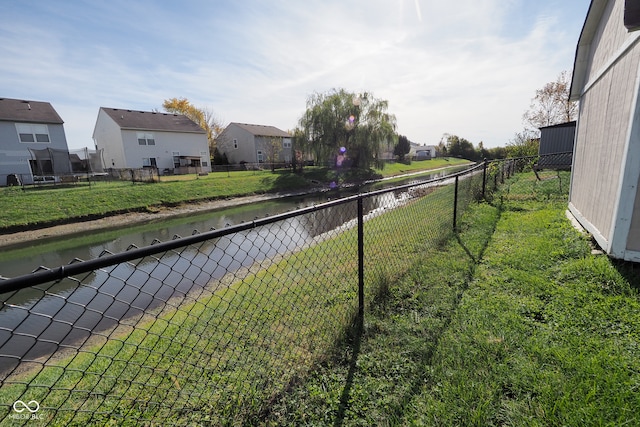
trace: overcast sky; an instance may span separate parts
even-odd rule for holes
[[[455,134],[486,147],[503,146],[524,128],[522,117],[537,89],[572,67],[576,46],[590,0],[180,0],[98,0],[92,1],[4,0],[0,6],[0,97],[50,102],[63,118],[69,148],[93,147],[92,133],[100,106],[149,111],[161,108],[164,99],[184,96],[197,106],[212,109],[224,124],[235,122],[270,125],[286,130],[293,129],[304,112],[307,98],[312,92],[325,92],[333,88],[372,92],[375,97],[389,100],[389,111],[397,116],[398,132],[421,144],[437,144],[444,133]]]

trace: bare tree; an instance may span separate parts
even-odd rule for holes
[[[543,88],[536,91],[536,95],[531,102],[530,109],[524,113],[523,118],[526,127],[536,133],[539,128],[576,120],[578,109],[577,103],[569,100],[570,90],[570,73],[566,71],[562,71],[556,81],[545,84]]]
[[[270,165],[272,172],[275,171],[275,167],[280,158],[280,154],[282,150],[282,146],[283,142],[282,138],[276,137],[269,137],[265,142],[266,160]]]

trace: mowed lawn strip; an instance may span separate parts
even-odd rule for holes
[[[615,263],[603,255],[592,255],[587,238],[572,228],[565,216],[566,198],[555,198],[548,190],[557,182],[539,183],[530,175],[523,175],[510,185],[500,222],[471,283],[430,367],[433,372],[428,382],[408,407],[404,419],[424,425],[581,425],[640,425],[640,348],[640,305],[636,288],[638,272],[627,264]]]
[[[460,233],[437,251],[425,251],[425,258],[397,283],[393,283],[367,315],[361,337],[336,350],[333,358],[316,370],[308,381],[281,399],[262,423],[273,425],[416,425],[439,426],[640,425],[640,348],[640,306],[637,289],[638,269],[591,253],[588,239],[572,228],[564,213],[566,206],[566,174],[562,180],[536,181],[532,174],[522,174],[504,186],[502,207],[483,204],[473,206],[464,218]]]
[[[310,190],[322,183],[336,179],[336,171],[324,168],[309,167],[300,175],[287,170],[269,171],[251,171],[215,172],[203,177],[191,175],[163,177],[160,183],[134,183],[126,181],[97,182],[90,185],[80,183],[75,185],[57,186],[27,187],[25,191],[19,187],[0,187],[0,234],[3,229],[13,231],[17,228],[73,220],[79,220],[132,211],[154,210],[160,207],[170,207],[180,204],[267,193],[290,192]],[[397,175],[410,172],[460,165],[469,162],[461,159],[435,159],[427,161],[414,162],[410,165],[401,164],[390,164],[385,169],[368,171],[366,175],[351,174],[354,180]]]

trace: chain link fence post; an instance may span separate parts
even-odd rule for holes
[[[457,213],[458,203],[459,181],[459,177],[457,174],[455,178],[454,197],[453,219],[453,232],[457,231]]]
[[[359,197],[357,200],[358,232],[358,284],[358,314],[360,319],[363,319],[364,313],[364,216],[363,197]]]
[[[483,174],[482,185],[481,200],[485,200],[486,184],[486,180],[487,168],[488,160],[485,158],[483,161]]]

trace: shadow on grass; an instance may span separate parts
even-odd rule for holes
[[[620,275],[626,279],[632,289],[636,292],[640,294],[640,263],[636,263],[628,261],[618,260],[612,260],[612,264],[620,274]]]
[[[349,333],[348,339],[352,350],[351,359],[349,362],[349,368],[344,387],[341,394],[339,408],[333,425],[337,427],[343,425],[346,413],[349,407],[349,403],[351,396],[351,391],[353,386],[355,374],[357,370],[357,361],[360,354],[364,323],[363,320],[363,316],[357,316]]]
[[[456,232],[452,237],[468,257],[467,268],[456,294],[452,306],[447,315],[442,318],[443,322],[438,328],[434,329],[424,343],[419,352],[411,352],[417,365],[424,367],[432,365],[441,338],[450,325],[457,307],[474,276],[476,267],[483,257],[500,218],[501,210],[497,208],[498,213],[492,222],[485,230],[479,242],[476,235],[476,245],[465,243],[465,232]],[[352,399],[352,392],[354,385],[354,378],[359,371],[358,360],[361,354],[361,346],[364,340],[371,338],[376,332],[368,331],[363,339],[363,318],[357,318],[344,345],[351,349],[348,373],[346,377],[340,398],[340,402],[336,416],[333,423],[334,426],[342,426],[348,417]],[[390,408],[390,418],[398,422],[403,419],[405,409],[415,397],[421,394],[425,385],[429,380],[429,369],[423,369],[415,375],[406,378],[408,386],[404,392],[398,396],[397,404]],[[390,288],[393,284],[383,279],[376,288],[376,295],[372,297],[370,315],[384,318],[388,316],[388,310],[394,310],[388,305],[393,303],[394,295]],[[447,242],[445,238],[441,246]],[[438,250],[447,250],[443,247]]]
[[[433,358],[437,350],[441,338],[452,322],[454,314],[471,282],[475,274],[476,267],[483,258],[485,252],[494,233],[502,211],[502,205],[494,206],[497,210],[498,215],[486,231],[486,235],[482,238],[480,247],[474,252],[464,240],[464,231],[458,231],[454,232],[456,241],[468,257],[469,261],[468,268],[464,277],[464,281],[459,288],[453,304],[453,308],[446,317],[443,318],[443,322],[433,335],[433,339],[420,356],[420,364],[425,367],[429,366],[433,364]],[[422,374],[414,377],[411,381],[411,386],[408,392],[402,398],[394,414],[396,420],[402,420],[404,408],[417,396],[421,393],[423,388],[428,381],[428,371],[426,368]]]

